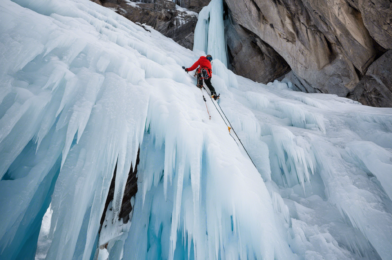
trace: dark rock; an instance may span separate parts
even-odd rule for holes
[[[253,33],[237,24],[227,22],[225,34],[229,55],[229,67],[236,73],[252,80],[266,84],[267,83],[274,80],[288,72],[290,68],[283,58],[272,48]]]
[[[365,105],[380,107],[392,107],[392,50],[390,50],[374,62],[369,68],[367,72],[365,77],[363,77],[352,93],[350,93],[349,97],[360,102]]]
[[[91,0],[91,1],[100,5],[101,5],[103,4],[99,1],[101,0]]]
[[[359,10],[359,0],[346,0],[346,1],[349,5],[357,10]]]
[[[112,8],[116,8],[118,4],[117,2],[119,1],[116,0],[95,0],[92,2],[100,2],[100,4],[106,7]]]
[[[129,220],[129,216],[133,208],[131,204],[131,198],[135,196],[138,190],[137,183],[137,170],[140,160],[140,148],[137,155],[136,165],[135,167],[131,166],[128,176],[125,189],[121,207],[121,210],[119,215],[119,219],[123,219],[123,223],[127,223]],[[101,217],[100,224],[100,230],[103,225],[108,207],[110,203],[114,198],[115,184],[116,173],[117,169],[117,165],[116,165],[111,183],[105,205],[103,213]],[[109,209],[110,211],[113,209]]]
[[[93,0],[94,2],[99,3],[106,7],[115,8],[119,14],[136,23],[149,25],[150,26],[164,35],[171,38],[181,45],[189,49],[193,49],[194,33],[197,21],[197,13],[191,10],[198,11],[210,2],[210,0],[190,0],[178,1],[178,4],[192,11],[189,11],[178,7],[175,2],[168,0],[150,0],[138,1],[112,0]]]
[[[176,0],[176,4],[189,10],[192,11],[199,13],[203,7],[208,5],[209,4],[211,0]]]
[[[187,12],[176,9],[176,5],[174,2],[165,0],[157,0],[152,3],[135,3],[131,5],[126,2],[119,3],[118,13],[126,17],[131,21],[149,25],[166,36],[171,38],[181,45],[189,49],[193,49],[193,34],[197,21],[197,14],[195,13]]]
[[[139,149],[136,162],[136,166],[133,168],[132,165],[128,175],[128,177],[125,188],[124,193],[124,195],[122,203],[121,210],[119,215],[119,219],[123,219],[123,223],[127,223],[129,220],[129,216],[133,208],[131,204],[131,198],[135,196],[138,190],[137,181],[137,173],[138,167],[140,160],[140,149]]]

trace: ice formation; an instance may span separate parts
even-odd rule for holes
[[[2,0],[0,4],[0,159],[0,259],[170,259],[392,259],[392,109],[366,107],[352,101],[331,95],[301,93],[292,91],[290,82],[276,82],[265,85],[234,75],[218,60],[214,61],[212,82],[222,97],[220,105],[234,127],[255,164],[256,168],[232,136],[209,98],[207,104],[212,116],[209,121],[201,91],[194,86],[196,80],[181,69],[181,65],[190,66],[198,57],[199,53],[185,49],[152,29],[148,31],[111,11],[86,0]],[[131,202],[134,206],[131,223],[122,224],[118,217],[128,171],[135,163],[139,146],[138,193]],[[105,227],[98,233],[110,182],[117,164],[114,198],[106,214]]]
[[[220,60],[227,67],[227,55],[225,38],[224,33],[223,8],[223,0],[212,0],[209,5],[204,7],[200,12],[198,17],[198,21],[195,29],[194,46],[193,51],[201,51],[207,54],[212,55],[214,59]]]

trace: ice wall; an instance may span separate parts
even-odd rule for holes
[[[336,96],[293,92],[289,83],[276,82],[264,85],[236,76],[219,60],[214,61],[212,84],[222,96],[220,104],[255,163],[256,168],[231,136],[210,99],[206,102],[213,119],[208,119],[205,104],[193,78],[181,69],[182,65],[189,66],[198,58],[198,54],[185,49],[149,27],[150,32],[109,10],[88,1],[66,0],[0,1],[0,159],[0,259],[7,259],[105,259],[336,259],[392,259],[392,234],[391,170],[392,163],[392,110],[387,108],[370,108]],[[138,173],[138,192],[134,200],[131,226],[122,224],[117,219],[129,168],[134,165],[139,146],[141,151]],[[100,235],[98,230],[114,168],[117,163],[117,170],[115,195]]]
[[[270,258],[278,256],[292,255],[287,244],[275,231],[271,202],[265,187],[257,172],[236,148],[235,144],[225,132],[220,121],[208,122],[201,96],[192,79],[182,71],[180,65],[190,63],[197,58],[193,53],[180,47],[154,31],[150,33],[112,12],[87,1],[21,1],[1,1],[2,26],[1,31],[2,46],[6,49],[1,65],[3,87],[1,94],[1,191],[1,259],[33,258],[36,250],[41,221],[50,203],[52,212],[49,233],[41,232],[39,245],[50,244],[49,249],[38,248],[40,259],[47,250],[46,259],[87,259],[94,255],[100,240],[98,236],[99,224],[114,168],[117,163],[116,190],[112,204],[114,220],[118,216],[128,169],[135,163],[137,150],[146,134],[154,136],[155,147],[143,158],[150,164],[160,168],[159,161],[149,160],[149,154],[164,146],[163,182],[159,182],[164,191],[156,196],[176,202],[165,210],[171,215],[166,227],[170,232],[164,243],[168,259],[177,258],[178,252],[191,249],[188,245],[177,246],[185,237],[194,243],[194,255],[201,259],[208,256],[213,260],[223,254],[231,257],[253,255]],[[247,182],[258,182],[260,186],[246,193],[253,198],[246,204],[239,198],[231,200],[226,199],[242,192],[240,188],[232,189],[233,194],[222,194],[219,201],[203,206],[205,199],[214,202],[218,184],[226,179],[224,174],[230,174],[230,164],[220,164],[217,150],[219,143],[215,138],[217,134],[228,140],[220,140],[231,146],[225,158],[238,157],[238,169],[230,175],[241,177],[240,168],[247,169],[252,178],[242,180],[244,188]],[[212,171],[221,173],[209,175],[209,188],[202,189],[201,177]],[[146,173],[144,184],[146,194],[152,181]],[[194,204],[184,212],[182,205],[190,199]],[[275,239],[260,248],[260,242],[271,236]],[[254,214],[246,215],[244,207],[251,209],[255,202]],[[251,227],[251,223],[263,218],[267,220]],[[192,221],[183,226],[185,217],[193,217]],[[154,194],[147,193],[144,198],[151,200]],[[210,143],[215,143],[215,148],[211,150]],[[159,217],[161,212],[153,211]]]
[[[212,0],[209,5],[203,8],[199,14],[197,24],[195,29],[194,46],[193,51],[202,51],[206,54],[212,55],[214,59],[219,59],[227,68],[227,48],[225,40],[224,30],[223,11],[223,0]]]
[[[99,226],[99,221],[114,167],[116,162],[120,170],[116,183],[115,209],[118,214],[118,202],[121,198],[126,174],[135,156],[144,131],[144,120],[148,104],[147,87],[134,86],[145,76],[135,55],[141,55],[136,51],[127,52],[125,45],[133,43],[123,36],[132,29],[137,33],[138,27],[127,27],[116,21],[117,15],[110,11],[99,13],[88,5],[70,1],[1,1],[1,44],[2,48],[1,71],[1,105],[0,158],[1,194],[0,259],[28,259],[34,257],[42,217],[51,202],[53,213],[49,238],[52,242],[46,259],[72,259],[79,236],[84,236],[86,243],[81,254],[85,259],[91,255]],[[120,34],[113,35],[114,26],[122,27]],[[85,231],[82,226],[85,216],[90,216]]]

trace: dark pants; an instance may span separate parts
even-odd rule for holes
[[[204,81],[208,87],[211,92],[211,95],[216,95],[216,92],[214,88],[211,83],[211,78],[207,78],[209,79],[204,79]],[[201,73],[197,74],[197,86],[200,88],[204,87],[203,86],[203,79],[200,74]]]

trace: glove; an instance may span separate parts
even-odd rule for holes
[[[188,69],[183,66],[182,67],[187,73],[188,71]]]

